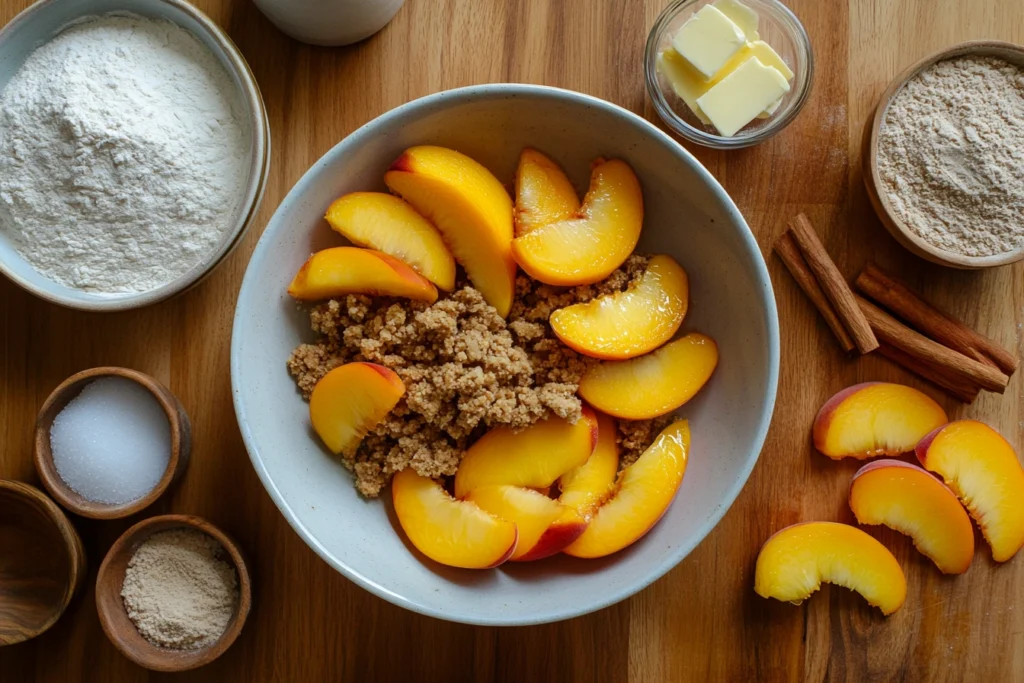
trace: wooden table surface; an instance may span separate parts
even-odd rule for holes
[[[314,161],[356,126],[411,99],[454,86],[500,81],[541,83],[589,92],[654,119],[642,82],[643,41],[666,0],[410,0],[381,34],[352,48],[328,49],[306,47],[280,34],[248,0],[197,0],[197,4],[225,27],[249,61],[265,96],[273,135],[273,164],[263,208],[244,244],[202,286],[175,300],[136,312],[97,315],[64,310],[31,297],[0,277],[0,477],[35,482],[30,439],[35,413],[52,387],[77,370],[108,363],[140,369],[166,382],[185,404],[194,425],[194,457],[184,480],[144,515],[176,511],[205,516],[235,536],[249,552],[255,577],[254,612],[235,646],[207,668],[177,676],[181,681],[682,681],[1024,681],[1024,556],[997,567],[983,542],[967,575],[945,579],[899,534],[876,532],[905,568],[910,589],[905,607],[887,620],[847,590],[827,587],[800,607],[764,600],[753,593],[753,567],[758,547],[772,532],[792,522],[822,519],[852,521],[844,497],[855,462],[834,463],[811,451],[807,432],[818,406],[839,388],[865,380],[895,380],[925,387],[954,415],[981,418],[1006,434],[1020,451],[1024,380],[1019,372],[1003,396],[985,394],[971,407],[961,407],[880,358],[847,359],[769,248],[789,217],[803,210],[813,218],[842,271],[852,276],[869,256],[901,274],[933,300],[1017,352],[1024,313],[1024,268],[1017,266],[980,273],[952,272],[917,260],[890,239],[870,210],[859,173],[859,135],[877,97],[897,71],[932,50],[965,39],[988,37],[1024,43],[1024,13],[1020,0],[789,0],[811,36],[817,68],[814,90],[804,112],[786,132],[760,147],[726,153],[692,149],[735,199],[759,240],[774,280],[782,330],[782,371],[775,418],[759,463],[735,505],[705,542],[665,578],[633,598],[591,615],[558,624],[512,629],[468,627],[416,616],[370,595],[329,569],[291,530],[259,483],[241,442],[229,394],[229,343],[233,305],[250,252],[279,200]],[[99,628],[91,584],[106,548],[137,518],[111,522],[76,520],[91,562],[87,588],[53,629],[34,641],[0,649],[0,682],[163,681],[120,657]],[[30,0],[0,0],[0,25],[11,19]]]

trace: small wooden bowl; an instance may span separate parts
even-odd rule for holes
[[[234,642],[243,628],[251,607],[251,584],[246,562],[236,543],[226,534],[204,519],[187,515],[166,515],[148,518],[128,529],[113,545],[102,562],[98,572],[95,595],[98,613],[103,630],[119,651],[138,665],[154,671],[173,672],[189,670],[208,664],[226,651]],[[197,650],[176,650],[153,645],[140,634],[126,612],[121,593],[128,563],[139,546],[152,535],[158,532],[182,528],[199,530],[220,542],[237,573],[239,593],[238,605],[224,633],[214,644]]]
[[[878,167],[878,153],[879,135],[889,103],[908,81],[925,69],[940,61],[961,56],[992,56],[1024,68],[1024,47],[1012,43],[996,41],[967,41],[936,52],[915,63],[897,76],[883,93],[873,115],[868,122],[864,137],[863,172],[865,185],[871,202],[881,222],[900,244],[918,256],[934,263],[955,268],[971,270],[1004,265],[1024,259],[1024,247],[1005,253],[981,257],[966,256],[935,247],[917,235],[899,219],[888,200]]]
[[[82,582],[86,571],[86,559],[80,538],[68,519],[56,504],[39,489],[17,481],[0,480],[0,646],[15,644],[36,637],[51,627],[63,613]]]
[[[111,519],[127,517],[147,507],[158,499],[184,472],[188,464],[191,447],[191,428],[188,416],[178,399],[165,387],[154,378],[134,370],[117,367],[97,367],[77,373],[60,384],[48,397],[40,410],[36,421],[34,458],[36,470],[47,491],[63,506],[75,514],[94,519]],[[121,505],[112,505],[88,500],[70,488],[60,477],[54,463],[50,443],[50,430],[56,416],[91,382],[99,378],[112,376],[121,377],[134,381],[149,391],[161,405],[170,423],[171,451],[167,469],[153,490],[140,498]]]

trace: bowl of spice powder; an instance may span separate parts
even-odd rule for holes
[[[251,588],[245,560],[234,541],[210,523],[198,517],[183,515],[166,515],[147,519],[132,527],[115,542],[99,569],[96,587],[96,603],[102,627],[110,640],[126,657],[146,668],[158,671],[183,671],[202,666],[214,660],[230,647],[242,629],[251,605]]]
[[[869,197],[884,226],[906,248],[931,262],[962,269],[975,269],[1008,264],[1024,258],[1024,47],[1005,42],[973,41],[956,45],[924,58],[897,77],[883,95],[865,135],[864,175]]]

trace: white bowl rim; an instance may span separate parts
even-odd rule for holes
[[[182,12],[196,21],[211,38],[224,58],[241,82],[239,93],[249,118],[251,143],[249,176],[231,229],[224,234],[218,246],[190,269],[175,279],[151,290],[129,294],[106,295],[83,291],[76,292],[89,298],[82,300],[64,295],[63,290],[77,291],[50,279],[56,289],[45,289],[25,279],[13,271],[4,260],[0,259],[0,273],[24,290],[41,299],[67,308],[95,312],[112,312],[138,309],[169,299],[187,291],[209,276],[234,250],[252,225],[262,203],[269,176],[271,149],[271,135],[266,107],[257,81],[242,53],[222,28],[201,10],[186,0],[147,0],[156,5],[165,5]],[[33,17],[46,11],[50,6],[67,0],[37,0],[0,28],[0,45]],[[99,16],[96,11],[84,11],[80,17]],[[175,25],[191,33],[189,29],[168,18]],[[131,10],[112,10],[117,13]]]
[[[550,86],[507,83],[493,83],[455,88],[416,99],[383,113],[349,134],[312,165],[287,194],[268,223],[303,195],[322,164],[344,154],[349,141],[368,134],[390,120],[418,109],[430,107],[445,99],[480,98],[526,95],[573,102],[624,118],[628,123],[661,140],[699,174],[743,229],[741,237],[752,256],[759,279],[764,283],[761,293],[766,312],[769,364],[765,406],[756,430],[752,448],[736,480],[724,497],[725,502],[693,535],[694,540],[675,549],[673,553],[638,581],[579,608],[536,613],[526,617],[496,615],[492,618],[463,618],[456,614],[442,612],[393,592],[334,558],[304,526],[277,487],[264,465],[249,427],[239,385],[242,314],[241,298],[265,259],[272,255],[268,230],[262,234],[249,261],[239,292],[232,329],[230,365],[233,404],[243,441],[258,476],[272,499],[290,525],[309,547],[339,573],[371,593],[405,609],[442,620],[481,626],[523,626],[555,622],[591,613],[622,601],[649,586],[676,566],[702,542],[729,510],[743,488],[759,458],[773,416],[778,384],[780,360],[780,337],[777,308],[770,276],[756,239],[733,201],[710,172],[687,150],[649,121],[618,105],[583,93]]]

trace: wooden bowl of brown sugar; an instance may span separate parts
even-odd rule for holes
[[[154,671],[171,672],[190,670],[212,662],[229,648],[241,632],[251,607],[251,583],[244,556],[233,539],[203,518],[185,515],[165,515],[146,519],[127,530],[113,545],[100,566],[96,584],[96,604],[103,631],[120,652],[140,666]]]
[[[918,256],[934,263],[960,269],[978,269],[1004,265],[1024,259],[1024,224],[1014,219],[1013,212],[1024,215],[1024,180],[1019,173],[1009,173],[1020,186],[1008,191],[1018,200],[1006,210],[984,194],[973,195],[969,186],[965,184],[963,197],[964,219],[954,221],[956,233],[947,232],[941,237],[936,233],[926,240],[920,233],[921,229],[946,231],[937,220],[930,220],[924,213],[913,219],[919,230],[913,229],[904,218],[912,208],[898,209],[894,204],[893,189],[886,179],[882,132],[891,105],[908,83],[941,62],[959,58],[994,58],[1024,70],[1024,47],[1011,43],[995,41],[969,41],[946,48],[927,56],[900,73],[883,93],[873,115],[865,128],[863,162],[864,182],[871,202],[881,222],[899,243]],[[927,145],[913,144],[910,154],[900,154],[900,159],[908,163],[912,154],[921,160],[931,152],[933,156],[927,175],[950,175],[942,172],[956,169],[940,167],[943,160],[950,164],[959,163],[955,158],[939,155],[939,148]],[[919,132],[923,129],[921,109],[917,107],[913,121],[908,121],[908,126]],[[940,185],[923,190],[948,197],[957,195]],[[901,192],[917,192],[911,183],[900,181],[895,183]],[[1016,224],[1015,241],[1007,232],[1007,226]],[[972,93],[959,90],[960,100],[972,97]],[[906,206],[922,206],[916,199],[910,198]],[[971,158],[972,164],[987,163],[987,159]],[[1024,125],[1015,133],[1024,137]],[[973,220],[969,212],[980,212]],[[1024,108],[1022,108],[1020,121],[1024,123]],[[952,220],[954,213],[943,213]],[[1007,148],[1017,142],[1006,141]],[[961,181],[960,175],[954,173],[957,182]],[[984,112],[979,110],[978,115],[984,118]],[[948,82],[938,87],[950,87]]]

